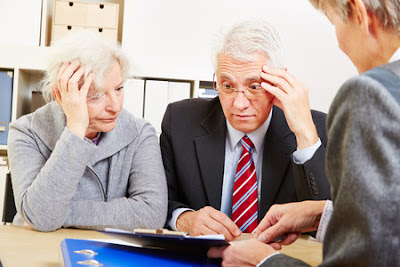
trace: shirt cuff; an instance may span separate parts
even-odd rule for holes
[[[320,139],[318,139],[318,141],[313,145],[307,148],[301,149],[300,150],[298,149],[294,152],[293,152],[292,156],[294,163],[299,164],[303,164],[307,161],[313,157],[316,151],[321,145],[322,144]]]
[[[276,255],[277,255],[281,254],[278,252],[276,252],[272,254],[263,259],[263,260],[256,265],[256,267],[259,267],[270,258]]]
[[[173,230],[178,231],[177,227],[176,226],[176,221],[177,219],[183,212],[188,211],[194,211],[193,209],[185,208],[178,208],[173,211],[171,218],[168,225]]]
[[[333,207],[332,202],[331,200],[327,200],[325,206],[324,205],[324,210],[321,217],[317,232],[316,237],[317,241],[323,243],[326,231],[333,211]]]

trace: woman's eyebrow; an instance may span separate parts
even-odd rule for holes
[[[125,81],[121,81],[115,88],[119,88],[119,87],[123,86],[124,82]]]

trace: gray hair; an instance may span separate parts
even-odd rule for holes
[[[70,34],[52,44],[48,59],[48,64],[44,79],[40,82],[44,98],[46,102],[50,102],[54,100],[52,89],[57,87],[57,78],[60,68],[64,62],[71,62],[75,60],[79,60],[81,64],[85,66],[85,71],[84,78],[86,79],[89,73],[93,73],[93,82],[92,86],[97,92],[101,93],[106,90],[103,85],[104,77],[111,68],[115,60],[119,63],[121,69],[121,73],[124,80],[128,77],[129,67],[129,63],[128,59],[118,44],[107,41],[103,39],[96,33],[86,30],[82,30]]]
[[[400,0],[363,0],[367,10],[374,14],[383,28],[390,30],[397,34],[400,34]],[[344,22],[347,22],[352,13],[351,12],[351,8],[349,0],[309,0],[312,5],[317,9],[325,12],[327,7],[329,6],[334,9]]]
[[[215,38],[212,57],[213,57],[213,62],[214,70],[216,70],[217,63],[217,59],[220,54],[226,54],[240,61],[247,62],[253,60],[252,53],[263,53],[268,59],[268,64],[274,67],[278,68],[282,67],[282,59],[281,44],[279,36],[273,27],[265,21],[254,20],[252,21],[244,21],[240,22],[229,29],[220,31],[220,32]]]

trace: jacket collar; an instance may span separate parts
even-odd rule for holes
[[[286,176],[290,162],[291,155],[297,145],[290,140],[294,135],[287,124],[283,111],[276,107],[274,107],[270,126],[266,134],[265,139],[263,155],[262,176],[262,195],[259,207],[259,220],[261,220],[269,208],[273,203]]]
[[[58,141],[66,126],[66,117],[61,107],[54,101],[53,101],[33,113],[31,124],[32,132],[47,146],[50,151],[53,151]],[[139,132],[138,126],[133,116],[129,114],[126,110],[122,109],[115,128],[111,131],[103,134],[98,146],[98,150],[95,155],[95,158],[90,162],[94,163],[111,156],[118,152],[123,148],[130,144],[137,136]],[[91,142],[87,137],[86,139]]]
[[[201,125],[206,134],[194,139],[201,175],[203,178],[204,185],[207,197],[210,205],[217,209],[220,209],[221,201],[222,187],[224,167],[225,153],[226,122],[218,96],[212,100],[210,111],[201,123]]]

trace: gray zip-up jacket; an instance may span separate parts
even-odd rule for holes
[[[165,223],[167,211],[167,192],[166,181],[157,138],[154,129],[148,122],[134,117],[124,109],[120,113],[116,126],[112,131],[103,134],[98,146],[88,139],[81,139],[65,127],[66,119],[62,109],[56,102],[52,102],[32,113],[22,117],[10,125],[8,150],[17,214],[14,220],[14,224],[20,224],[24,221],[39,231],[52,231],[62,227],[74,227],[100,230],[109,227],[130,230],[137,228],[161,228]]]

